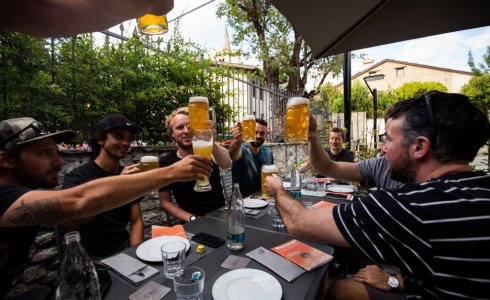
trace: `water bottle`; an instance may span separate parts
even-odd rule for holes
[[[293,166],[291,174],[291,182],[290,189],[292,197],[299,199],[301,196],[301,179],[299,170],[297,167]]]
[[[83,299],[100,300],[101,298],[98,277],[94,266],[89,256],[81,244],[80,232],[74,231],[66,234],[64,237],[65,250],[61,265],[60,276],[60,281],[56,291],[56,300],[75,299]]]
[[[245,221],[244,206],[242,197],[240,192],[238,183],[234,183],[232,192],[231,197],[230,205],[227,211],[227,245],[230,250],[237,251],[242,249],[244,245],[245,233]]]

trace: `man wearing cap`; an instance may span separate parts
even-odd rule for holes
[[[201,177],[197,174],[211,175],[211,162],[203,157],[191,155],[168,167],[124,176],[113,176],[90,181],[76,187],[64,190],[48,190],[58,185],[58,173],[64,163],[58,152],[57,143],[70,140],[75,134],[71,131],[65,131],[50,133],[35,119],[25,117],[0,121],[0,299],[7,290],[12,279],[28,259],[29,249],[37,234],[39,224],[52,224],[69,220],[84,218],[124,205],[145,194],[173,182],[194,180]],[[39,188],[47,188],[47,190],[33,190]]]
[[[134,202],[85,219],[65,222],[59,224],[63,233],[75,230],[80,231],[82,244],[91,257],[106,257],[131,246],[141,243],[144,237],[144,226],[139,199]],[[96,124],[96,132],[90,143],[95,159],[75,169],[64,177],[63,189],[73,187],[94,179],[122,174],[130,174],[139,172],[138,164],[134,164],[124,167],[120,165],[120,160],[125,158],[134,139],[134,135],[142,131],[140,127],[134,126],[124,115],[116,114],[105,117]],[[130,233],[125,229],[129,221],[130,225]]]

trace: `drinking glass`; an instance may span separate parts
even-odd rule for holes
[[[138,30],[140,34],[153,35],[164,34],[168,32],[168,24],[166,15],[157,15],[147,14],[137,19]]]
[[[269,199],[271,198],[267,193],[265,189],[265,181],[266,177],[271,176],[274,174],[278,174],[278,168],[274,165],[262,165],[261,174],[261,191],[262,197]]]
[[[309,122],[309,101],[307,98],[297,97],[293,97],[288,100],[287,104],[287,108],[285,120],[285,127],[284,131],[285,141],[288,143],[306,143],[307,141],[308,130]]]
[[[195,130],[193,135],[192,142],[193,150],[195,155],[205,156],[207,159],[211,159],[212,150],[213,148],[213,130]],[[197,180],[194,187],[194,191],[199,192],[204,192],[212,190],[212,188],[208,177],[200,174],[206,178],[203,180]]]
[[[186,244],[181,241],[168,241],[161,246],[161,251],[163,264],[163,268],[165,277],[169,279],[173,279],[177,275],[183,273],[183,265],[186,252]]]
[[[190,266],[185,268],[181,274],[175,276],[173,280],[174,288],[176,295],[177,300],[203,300],[203,294],[205,278],[205,274],[203,269],[194,266]]]
[[[276,204],[274,199],[272,199],[269,203],[270,208],[269,212],[272,218],[272,227],[275,228],[284,228],[285,226],[281,217],[277,209]]]
[[[139,168],[142,172],[147,171],[148,171],[159,168],[159,160],[157,156],[144,156],[140,158],[140,163]],[[150,193],[149,194],[150,196],[154,198],[158,198],[158,190],[156,190]]]
[[[211,112],[211,116],[213,121],[217,120],[216,119],[215,112],[213,108],[209,108],[208,97],[196,96],[191,98],[190,96],[188,105],[189,113],[189,125],[192,132],[196,130],[206,130],[211,129],[208,121],[209,119],[209,112]]]
[[[256,137],[256,127],[255,116],[253,115],[244,115],[241,123],[242,125],[242,137],[244,141],[251,142],[255,141]]]

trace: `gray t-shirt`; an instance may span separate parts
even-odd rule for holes
[[[391,179],[390,173],[390,169],[388,160],[385,156],[380,158],[374,158],[363,160],[358,163],[358,167],[361,174],[361,184],[363,185],[374,186],[378,189],[393,189],[399,187],[403,183]]]

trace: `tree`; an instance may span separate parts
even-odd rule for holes
[[[228,25],[234,29],[233,43],[237,45],[246,42],[250,47],[250,51],[258,59],[262,61],[264,75],[268,84],[276,86],[287,82],[287,91],[297,95],[303,94],[308,75],[314,70],[321,77],[320,84],[324,81],[328,74],[336,76],[342,71],[342,59],[340,55],[317,60],[314,59],[308,46],[277,9],[273,6],[269,0],[226,0],[218,6],[217,16],[226,17]]]
[[[409,82],[404,84],[400,87],[396,89],[394,95],[396,100],[400,100],[417,97],[426,92],[430,91],[435,90],[443,92],[447,92],[447,88],[442,84],[438,82]]]

